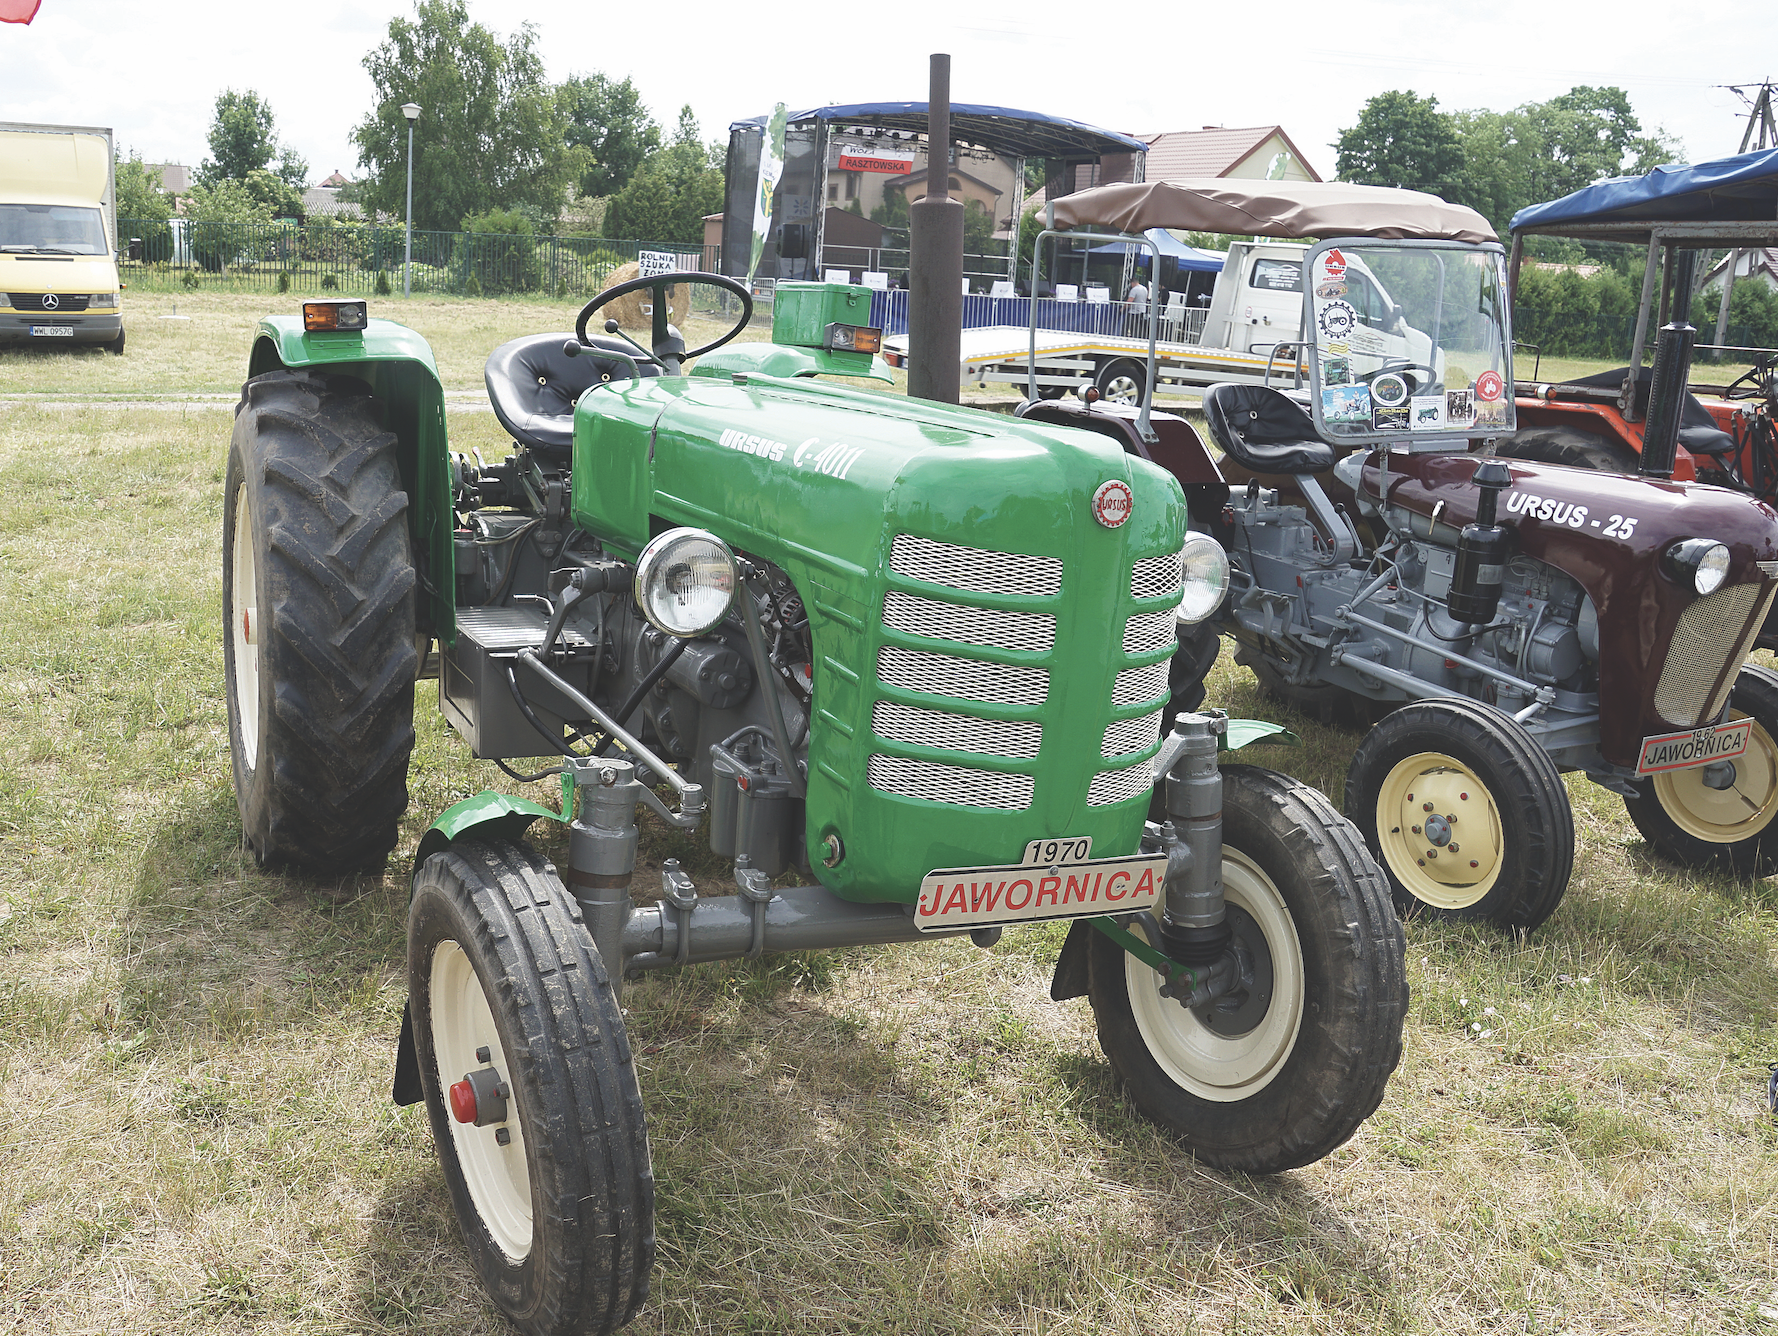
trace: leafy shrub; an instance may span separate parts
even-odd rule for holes
[[[280,272],[278,279],[277,291],[281,294],[290,292],[291,283],[290,274],[288,270]]]
[[[495,210],[465,218],[457,242],[452,266],[465,292],[529,292],[541,288],[543,280],[535,242],[535,227],[530,217],[517,210]]]
[[[378,270],[374,290],[376,296],[392,296],[392,288],[387,270]]]

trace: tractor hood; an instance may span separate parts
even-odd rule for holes
[[[1763,615],[1778,580],[1778,516],[1771,506],[1750,496],[1709,485],[1610,474],[1510,460],[1511,483],[1500,492],[1497,520],[1515,533],[1515,551],[1563,570],[1587,591],[1598,617],[1602,753],[1614,764],[1634,766],[1642,736],[1694,726],[1695,720],[1663,717],[1656,700],[1674,698],[1673,684],[1662,682],[1667,670],[1693,678],[1734,672],[1744,654],[1732,653],[1750,619]],[[1363,493],[1441,526],[1436,540],[1455,545],[1458,530],[1474,519],[1480,491],[1471,480],[1479,459],[1466,454],[1388,455],[1378,450],[1367,459],[1362,476]],[[1678,541],[1690,538],[1708,538],[1726,544],[1732,560],[1722,587],[1704,599],[1666,571],[1662,558]],[[1717,628],[1714,637],[1699,635],[1704,622]]]

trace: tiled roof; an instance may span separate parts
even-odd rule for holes
[[[1145,170],[1146,179],[1151,181],[1223,176],[1274,134],[1279,137],[1314,180],[1322,179],[1280,126],[1266,126],[1235,128],[1210,127],[1199,131],[1168,132],[1141,136],[1149,145]]]

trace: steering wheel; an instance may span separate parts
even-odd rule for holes
[[[1376,378],[1386,374],[1408,373],[1413,379],[1409,394],[1419,394],[1437,382],[1439,373],[1431,366],[1403,360],[1388,362],[1376,370],[1361,374],[1355,379],[1369,386]],[[1419,374],[1425,372],[1424,378]]]
[[[598,309],[623,296],[639,290],[653,290],[652,315],[652,355],[645,354],[636,360],[661,366],[669,375],[681,374],[680,364],[685,360],[709,352],[736,337],[750,322],[753,309],[752,297],[746,286],[729,277],[696,271],[676,271],[672,273],[633,279],[604,290],[585,305],[579,314],[575,329],[576,337],[581,346],[592,347],[587,331],[588,321]],[[742,302],[742,311],[738,322],[718,339],[686,352],[682,339],[668,323],[668,291],[673,287],[694,282],[711,284],[739,296]]]
[[[1773,374],[1778,367],[1778,358],[1756,355],[1750,368],[1732,381],[1725,387],[1723,395],[1724,399],[1743,399],[1767,397],[1778,384],[1778,377]]]

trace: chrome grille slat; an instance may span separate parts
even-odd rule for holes
[[[1719,690],[1711,691],[1727,663],[1743,661],[1759,631],[1765,609],[1773,595],[1764,582],[1747,583],[1718,591],[1687,606],[1679,616],[1655,692],[1654,707],[1660,717],[1680,727],[1694,727],[1719,715],[1736,678],[1731,672]],[[1761,604],[1761,616],[1748,622],[1757,602]]]
[[[873,705],[872,726],[878,736],[902,743],[1016,759],[1029,759],[1039,754],[1043,728],[1038,722],[990,720],[880,700]]]
[[[1113,722],[1105,731],[1102,744],[1102,757],[1111,758],[1128,755],[1154,745],[1159,741],[1162,713],[1157,711],[1147,715]]]
[[[1150,792],[1154,784],[1152,761],[1127,768],[1101,772],[1095,775],[1089,786],[1087,805],[1091,807],[1110,805]]]
[[[1160,612],[1137,614],[1128,619],[1124,632],[1122,649],[1126,655],[1145,655],[1175,644],[1177,640],[1176,617],[1172,609]]]
[[[1150,599],[1165,596],[1176,596],[1182,592],[1182,580],[1181,559],[1179,553],[1167,553],[1143,559],[1135,563],[1132,569],[1131,594],[1135,599]]]
[[[898,533],[892,543],[891,570],[904,577],[969,592],[1047,597],[1060,592],[1064,562],[1057,558],[1005,553],[971,548]]]
[[[1168,693],[1168,661],[1124,670],[1117,674],[1114,685],[1113,707],[1124,707],[1160,698]]]
[[[879,792],[959,806],[1015,811],[1029,809],[1035,784],[1031,775],[985,771],[932,761],[872,754],[868,762],[868,777],[871,787]]]
[[[1054,616],[946,603],[891,590],[885,596],[882,617],[884,624],[907,634],[971,644],[1034,652],[1048,651],[1054,646],[1056,623]]]
[[[1042,703],[1048,696],[1049,674],[1047,669],[1001,664],[885,645],[878,650],[877,677],[885,684],[923,693],[992,704],[1033,705]],[[1166,664],[1159,665],[1164,686]]]

